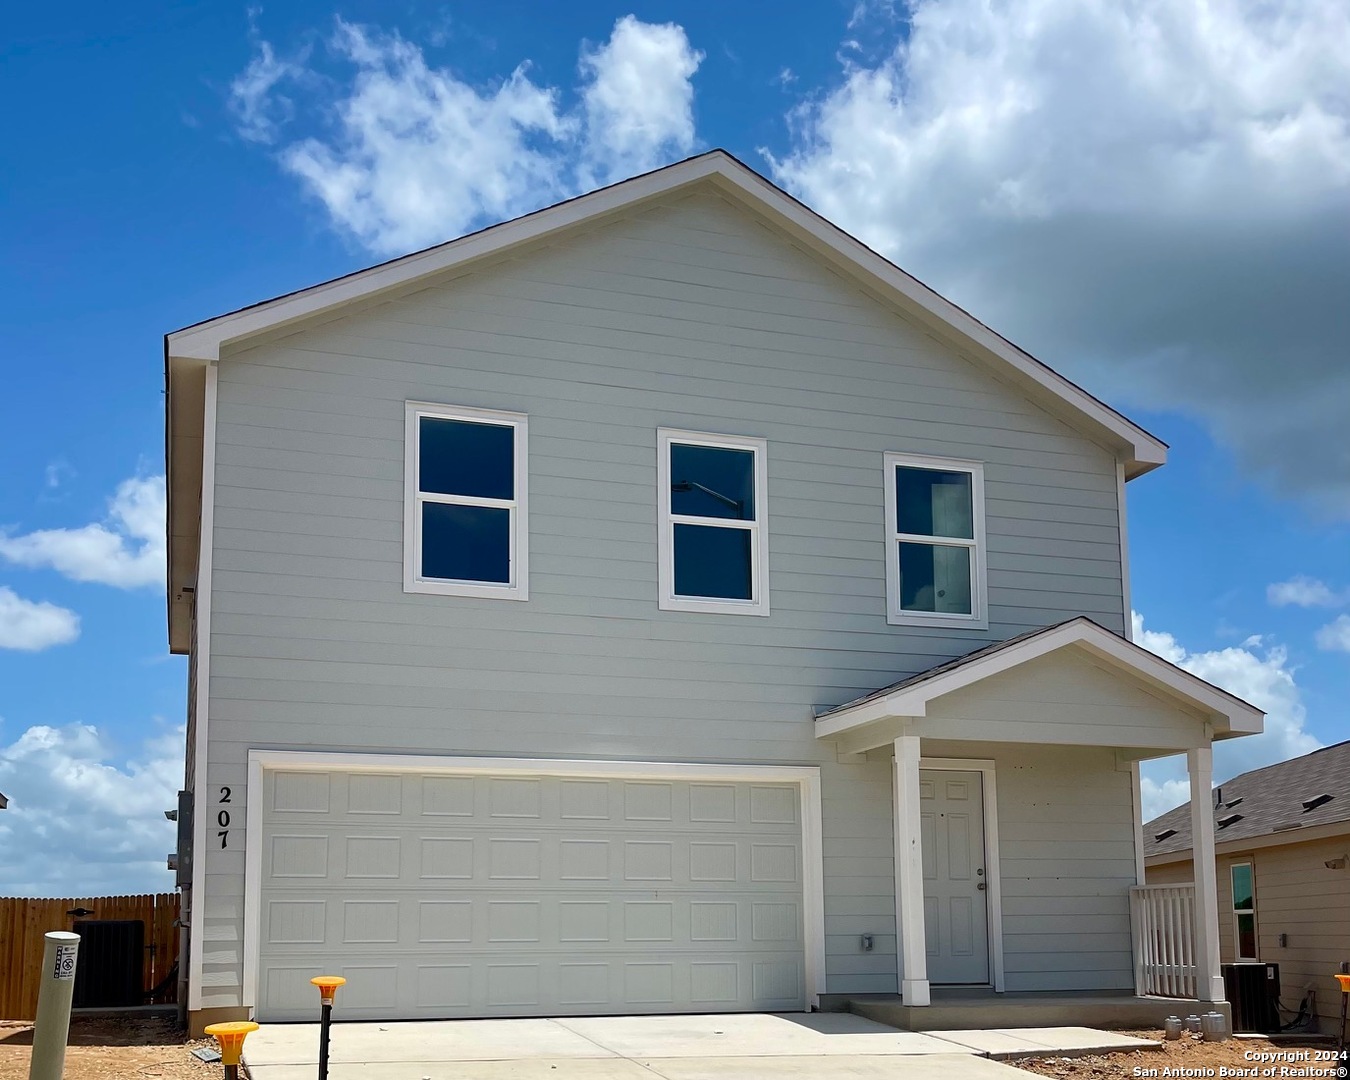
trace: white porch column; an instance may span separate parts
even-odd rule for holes
[[[906,734],[894,740],[894,815],[895,879],[897,942],[901,994],[906,1005],[927,1007],[931,1000],[926,967],[926,941],[923,894],[923,868],[921,842],[919,776],[920,738]]]
[[[1195,923],[1196,970],[1197,999],[1218,1002],[1226,998],[1220,963],[1212,780],[1213,774],[1212,747],[1207,745],[1186,751],[1190,783],[1196,916]]]

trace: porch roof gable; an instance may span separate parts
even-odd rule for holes
[[[926,718],[931,701],[1066,649],[1078,649],[1115,674],[1204,717],[1216,740],[1261,732],[1264,711],[1082,616],[994,643],[819,714],[816,720],[817,738],[837,737],[886,720],[905,720]]]

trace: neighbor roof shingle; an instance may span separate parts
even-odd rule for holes
[[[1239,775],[1215,788],[1210,800],[1215,800],[1216,842],[1255,838],[1278,832],[1291,832],[1303,827],[1350,821],[1350,740],[1290,760]],[[1188,850],[1193,846],[1189,802],[1145,823],[1143,828],[1145,856]],[[1219,828],[1218,823],[1229,819],[1230,823]]]

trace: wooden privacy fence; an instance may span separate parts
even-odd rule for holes
[[[72,930],[77,920],[140,920],[145,924],[142,986],[147,992],[164,981],[178,959],[179,931],[175,924],[179,916],[179,895],[169,894],[63,899],[0,898],[0,1019],[25,1020],[35,1019],[45,933],[56,930]],[[146,1003],[173,1003],[176,999],[176,980],[171,980],[163,992],[145,999]],[[69,913],[80,908],[93,913],[76,916]]]

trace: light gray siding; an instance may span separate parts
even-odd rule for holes
[[[828,990],[833,993],[895,990],[889,765],[841,762],[813,737],[812,714],[991,641],[1082,613],[1119,632],[1124,626],[1114,457],[717,196],[698,195],[598,227],[567,242],[228,354],[219,365],[211,638],[209,786],[236,792],[229,846],[208,845],[204,1006],[236,1004],[241,976],[245,755],[250,747],[816,764],[823,768]],[[530,600],[524,603],[402,592],[403,406],[408,399],[527,412],[530,425]],[[657,610],[655,444],[659,425],[767,438],[772,617],[750,618]],[[990,627],[987,632],[897,628],[886,624],[882,460],[887,450],[977,459],[986,463]],[[873,954],[858,951],[859,932],[882,934]],[[1115,854],[1106,859],[1103,881],[1115,882]]]

